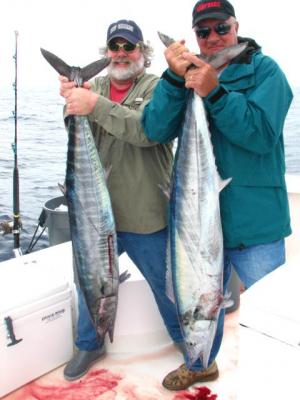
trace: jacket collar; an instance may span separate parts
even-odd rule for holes
[[[234,59],[230,63],[222,72],[220,76],[220,83],[224,83],[228,89],[235,90],[246,89],[255,85],[255,70],[254,59],[257,55],[261,54],[261,47],[252,39],[248,38],[244,38],[238,37],[238,43],[248,42],[246,49]]]

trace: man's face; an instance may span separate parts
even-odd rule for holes
[[[197,24],[194,29],[196,34],[197,41],[202,55],[210,56],[218,52],[223,49],[237,44],[238,42],[237,34],[238,30],[238,24],[234,18],[228,18],[228,20],[207,19],[202,21]]]
[[[138,43],[136,46],[132,44],[126,40],[122,38],[115,38],[109,42],[107,52],[107,56],[111,58],[111,62],[108,67],[108,73],[111,78],[121,81],[124,81],[134,79],[143,71],[144,67],[144,57],[141,51],[140,45]]]

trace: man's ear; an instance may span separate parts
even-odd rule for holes
[[[236,32],[238,32],[239,26],[239,24],[236,20],[235,27]]]

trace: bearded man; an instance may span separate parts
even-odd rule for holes
[[[142,33],[136,22],[129,20],[119,20],[108,27],[106,46],[100,50],[100,54],[111,58],[111,62],[107,70],[107,76],[96,77],[92,82],[86,82],[82,88],[78,88],[65,77],[60,77],[61,84],[60,93],[66,100],[66,114],[89,116],[88,117],[102,164],[109,169],[107,184],[111,199],[116,224],[119,255],[125,251],[142,273],[152,289],[156,302],[169,334],[175,343],[182,343],[182,338],[174,304],[166,296],[165,291],[167,220],[167,199],[160,187],[168,187],[173,160],[171,144],[161,144],[147,139],[141,124],[141,116],[145,105],[149,100],[158,80],[156,76],[144,72],[151,63],[152,48],[144,42]],[[85,374],[93,363],[99,360],[105,353],[104,343],[97,335],[80,291],[78,289],[78,300],[79,316],[77,326],[76,345],[78,350],[64,368],[64,377],[68,380],[76,380]]]

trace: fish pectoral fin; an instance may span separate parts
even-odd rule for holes
[[[231,182],[232,178],[224,179],[226,180],[221,179],[221,177],[219,177],[219,192],[220,192]]]
[[[225,295],[221,304],[221,308],[226,308],[224,309],[231,307],[234,303],[233,299],[231,297],[232,293],[228,291],[227,291]]]
[[[44,57],[49,63],[59,74],[64,76],[70,79],[71,75],[72,68],[68,65],[62,60],[52,53],[46,50],[41,48],[41,52]]]
[[[104,169],[105,180],[107,181],[110,175],[112,169],[112,165],[110,164],[111,165],[106,165]]]
[[[58,186],[63,195],[66,196],[66,185],[64,181],[64,184],[62,184],[58,182]]]
[[[81,76],[83,80],[83,82],[87,81],[99,73],[106,67],[108,66],[111,60],[111,58],[107,57],[105,57],[92,63],[88,65],[81,69]]]
[[[158,186],[161,190],[168,200],[170,200],[171,194],[171,189],[170,185],[165,184],[167,185],[158,184]]]
[[[125,271],[119,275],[119,281],[120,285],[122,283],[131,277],[131,275],[128,271],[127,269],[126,271]]]

